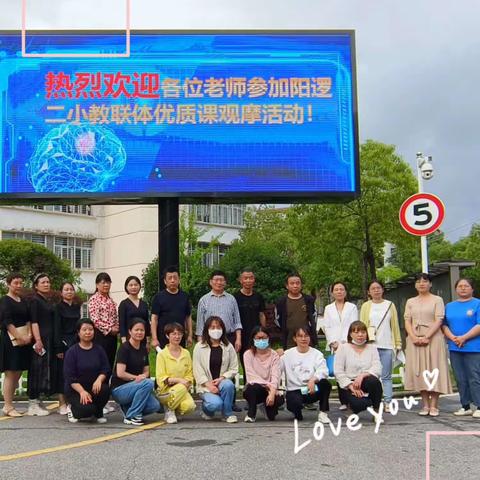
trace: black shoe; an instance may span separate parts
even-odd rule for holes
[[[237,412],[241,412],[242,410],[241,406],[240,408],[235,402],[232,406],[232,411]]]

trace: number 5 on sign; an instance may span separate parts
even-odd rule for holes
[[[445,208],[441,200],[435,195],[427,193],[418,193],[408,198],[402,205],[400,209],[399,216],[402,227],[409,233],[413,235],[422,236],[428,235],[436,231],[443,222],[445,214]]]

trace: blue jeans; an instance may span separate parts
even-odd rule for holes
[[[129,419],[136,417],[143,416],[160,411],[161,407],[159,402],[153,393],[154,381],[150,379],[146,379],[137,383],[133,381],[117,387],[111,392],[113,398],[121,407],[125,414],[125,417]]]
[[[235,385],[230,379],[224,379],[219,386],[219,395],[208,392],[202,394],[202,411],[209,416],[213,416],[216,411],[222,411],[224,416],[227,417],[233,414],[232,407],[235,396]]]
[[[393,397],[392,371],[393,367],[393,360],[394,350],[390,349],[378,348],[378,352],[380,357],[380,361],[382,365],[382,369],[381,380],[383,388],[385,402],[390,403]]]
[[[466,352],[450,351],[450,357],[451,363],[457,382],[461,404],[467,410],[470,406],[471,401],[478,407],[480,407],[480,352]]]

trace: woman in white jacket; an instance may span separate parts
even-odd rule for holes
[[[358,309],[353,303],[346,301],[347,295],[347,287],[341,282],[336,282],[331,286],[331,291],[334,301],[325,307],[323,325],[323,329],[325,333],[327,342],[327,348],[333,352],[337,350],[340,344],[347,342],[348,331],[351,323],[358,320]]]
[[[331,294],[334,301],[325,307],[324,316],[322,325],[326,338],[326,348],[331,354],[335,353],[341,344],[347,343],[347,340],[349,328],[352,323],[359,320],[358,308],[353,303],[346,301],[347,297],[347,289],[345,284],[341,282],[334,282],[331,288]],[[348,407],[341,402],[340,410],[344,410]]]

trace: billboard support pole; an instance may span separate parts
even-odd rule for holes
[[[162,273],[165,268],[172,265],[179,266],[179,197],[175,198],[157,199],[158,211],[158,245],[159,267],[158,275],[159,285],[159,289],[165,288],[162,277]]]

